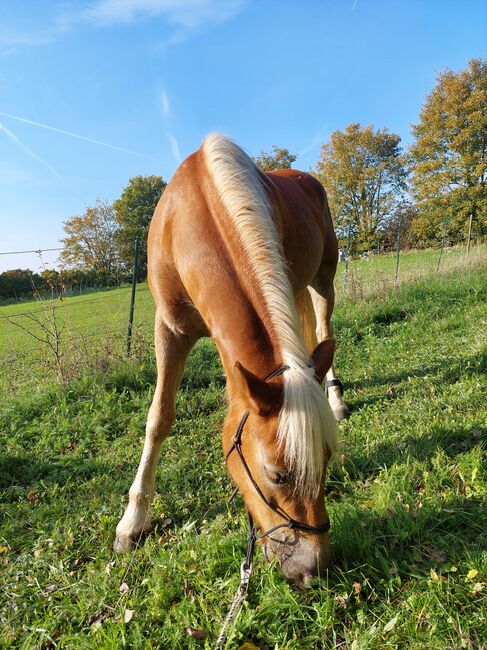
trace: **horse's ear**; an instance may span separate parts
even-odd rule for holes
[[[335,339],[328,339],[318,344],[311,356],[311,360],[315,370],[315,375],[319,383],[321,384],[326,374],[332,365],[335,349]]]
[[[272,409],[276,407],[279,401],[279,391],[278,387],[266,382],[244,367],[238,360],[235,364],[235,377],[240,395],[244,396],[253,410],[263,416],[269,415]]]

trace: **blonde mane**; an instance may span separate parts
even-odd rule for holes
[[[336,426],[333,414],[322,389],[314,379],[314,375],[305,346],[291,286],[286,274],[280,239],[272,214],[272,209],[255,164],[235,143],[221,134],[214,133],[207,136],[202,146],[205,163],[237,237],[249,260],[254,280],[258,285],[266,303],[273,333],[279,345],[283,361],[289,368],[284,374],[284,399],[279,418],[278,443],[283,446],[286,463],[295,476],[296,488],[300,493],[316,494],[321,484],[326,458],[326,447],[332,453],[336,444]]]

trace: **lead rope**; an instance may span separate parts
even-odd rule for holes
[[[253,555],[255,546],[255,542],[257,538],[255,526],[253,525],[252,516],[248,514],[250,528],[248,537],[248,541],[246,557],[240,567],[240,583],[238,589],[232,602],[218,637],[214,650],[222,650],[226,642],[228,629],[234,622],[237,617],[240,608],[245,598],[253,568]]]

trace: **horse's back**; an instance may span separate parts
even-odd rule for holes
[[[211,313],[219,307],[220,297],[240,291],[242,283],[241,269],[235,255],[239,243],[231,241],[232,233],[223,229],[220,213],[222,206],[218,191],[214,186],[206,165],[204,151],[200,149],[182,161],[160,199],[150,226],[148,245],[148,280],[157,308],[161,310],[166,320],[178,322],[181,329],[208,333],[212,319]],[[281,170],[266,174],[258,173],[269,200],[278,235],[281,240],[287,270],[294,293],[299,293],[311,282],[324,258],[336,259],[336,242],[324,191],[319,181],[307,173],[294,170]]]
[[[311,281],[322,263],[336,265],[338,258],[338,248],[325,190],[319,181],[308,173],[292,169],[272,171],[265,175],[271,180],[269,191],[274,204],[278,206],[280,227],[284,253],[289,270],[296,275],[296,279],[291,278],[294,287],[298,292]]]

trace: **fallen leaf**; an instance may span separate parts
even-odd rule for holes
[[[430,568],[430,575],[433,581],[439,582],[439,577],[435,570],[432,568]]]
[[[335,600],[344,608],[346,608],[348,605],[349,600],[348,595],[342,595],[344,596],[337,595],[336,597],[335,595]]]
[[[467,573],[466,580],[471,580],[477,576],[478,574],[478,570],[476,569],[472,569]]]
[[[119,588],[120,593],[127,593],[130,589],[126,582],[122,582]]]
[[[388,632],[392,630],[395,626],[397,622],[398,618],[398,615],[397,615],[394,617],[386,623],[383,629],[383,632]]]
[[[54,583],[47,585],[45,588],[46,591],[50,593],[56,590],[58,585],[55,583]]]
[[[193,628],[189,626],[185,628],[186,633],[192,637],[197,639],[202,640],[206,638],[206,633],[202,630]]]
[[[485,584],[481,583],[475,583],[475,584],[472,589],[472,592],[474,595],[483,591],[485,587]]]
[[[360,582],[354,582],[353,585],[354,593],[357,595],[359,595],[361,591],[362,587],[362,586]]]
[[[104,570],[106,574],[110,574],[111,570],[115,563],[116,562],[112,562],[114,561],[107,563]]]
[[[126,624],[130,622],[130,621],[133,617],[134,613],[134,610],[128,609],[127,608],[124,612],[124,621]]]
[[[102,609],[103,610],[99,610],[92,615],[89,620],[89,625],[96,628],[101,626],[101,622],[102,623],[104,619],[106,619],[108,615],[107,611]]]
[[[473,429],[471,433],[473,438],[478,438],[480,437],[482,432],[478,429]]]

